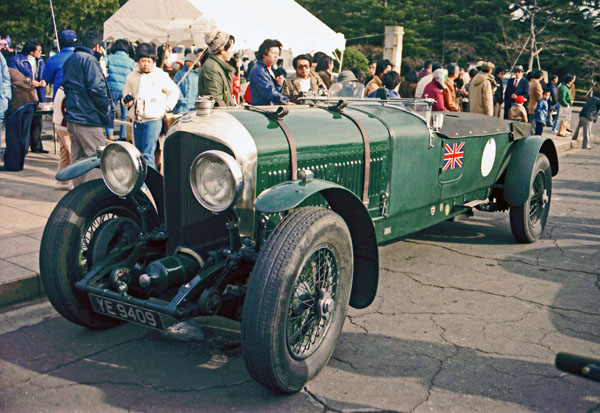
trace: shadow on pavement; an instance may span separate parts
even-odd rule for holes
[[[305,393],[288,396],[275,396],[254,382],[247,373],[239,345],[239,334],[231,331],[200,329],[195,332],[188,330],[178,338],[176,334],[165,334],[126,324],[107,331],[90,331],[74,325],[60,318],[55,318],[37,325],[0,336],[1,358],[11,366],[4,373],[10,373],[15,367],[25,369],[16,374],[22,380],[1,390],[15,397],[25,390],[40,392],[72,387],[72,392],[82,392],[79,397],[85,397],[84,389],[76,384],[94,387],[103,394],[104,401],[114,407],[142,411],[177,411],[184,410],[225,411],[241,409],[245,411],[291,411],[290,406],[295,406],[298,411],[318,411]],[[361,382],[368,383],[368,377],[395,377],[416,379],[426,387],[432,384],[438,389],[463,395],[471,395],[518,404],[535,409],[551,409],[555,411],[582,411],[592,408],[595,403],[586,397],[598,390],[597,384],[562,375],[550,364],[526,361],[486,354],[452,345],[408,340],[373,334],[343,333],[328,368],[362,377]],[[560,391],[569,388],[570,396],[576,395],[577,405],[563,403]],[[330,402],[349,408],[350,404],[342,400],[330,400],[325,396],[319,396]]]

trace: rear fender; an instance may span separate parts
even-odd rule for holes
[[[365,308],[372,303],[376,295],[379,275],[378,250],[374,227],[368,212],[361,200],[346,188],[331,182],[317,179],[307,181],[298,180],[281,183],[261,193],[255,201],[255,209],[262,213],[276,213],[286,211],[296,207],[313,194],[319,193],[325,198],[331,209],[343,218],[349,229],[353,245],[354,263],[354,271],[353,282],[350,300],[350,305],[355,308]]]
[[[559,168],[557,151],[552,140],[541,136],[531,136],[524,139],[518,140],[514,145],[509,163],[506,171],[504,193],[504,200],[511,206],[521,206],[526,202],[529,196],[531,176],[538,153],[544,153],[549,159],[553,177],[557,174]]]

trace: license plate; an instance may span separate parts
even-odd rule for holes
[[[161,318],[158,312],[137,306],[99,296],[90,293],[89,296],[93,309],[98,313],[106,315],[160,330],[164,330],[164,326]]]

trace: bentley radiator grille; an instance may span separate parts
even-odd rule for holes
[[[228,236],[225,226],[225,218],[221,215],[215,215],[201,206],[195,198],[190,187],[189,173],[191,164],[198,154],[208,150],[220,150],[231,154],[230,150],[221,144],[190,133],[178,132],[168,137],[164,145],[163,160],[166,228],[168,235],[168,253],[172,254],[177,246],[185,246],[204,254],[208,251],[223,247],[228,245]]]

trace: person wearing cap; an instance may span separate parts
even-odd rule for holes
[[[100,65],[102,35],[97,32],[86,32],[81,40],[81,44],[75,47],[74,52],[64,63],[62,84],[65,94],[65,113],[64,117],[71,142],[71,162],[96,154],[97,148],[105,145],[105,128],[113,128],[114,116],[114,107],[105,76]],[[101,172],[97,167],[87,173],[72,180],[75,186],[93,179],[101,178]]]
[[[520,95],[514,100],[514,104],[511,107],[509,111],[507,119],[514,120],[518,120],[522,122],[527,123],[528,120],[527,115],[527,111],[523,105],[526,100],[525,96]]]
[[[447,110],[444,103],[443,90],[446,86],[446,81],[448,74],[447,69],[438,68],[432,74],[433,78],[423,91],[422,98],[425,99],[433,99],[434,101],[432,108],[433,111],[445,111]]]
[[[131,45],[126,39],[117,39],[110,49],[111,53],[103,59],[107,72],[107,81],[114,105],[120,104],[120,120],[126,120],[127,111],[122,101],[124,87],[127,75],[132,72],[136,62],[130,57]],[[119,136],[119,140],[126,141],[126,126],[121,124]],[[107,135],[109,138],[113,136],[113,128],[107,129]]]
[[[157,55],[155,46],[148,43],[143,43],[138,46],[136,54],[137,64],[134,69],[127,77],[123,92],[125,105],[131,107],[130,114],[133,119],[133,132],[135,145],[146,160],[148,166],[157,169],[154,155],[158,144],[158,138],[162,129],[164,115],[176,106],[179,96],[179,89],[167,73],[156,65]]]
[[[509,112],[511,107],[514,103],[517,96],[523,96],[526,102],[529,98],[529,83],[526,79],[522,77],[523,73],[523,68],[520,64],[514,67],[513,72],[515,77],[513,79],[509,79],[506,88],[504,98],[504,118],[509,120]]]
[[[493,92],[497,86],[494,78],[491,73],[492,69],[495,67],[493,63],[489,62],[483,62],[480,67],[480,72],[471,80],[469,88],[470,112],[493,116]]]
[[[65,61],[73,54],[77,41],[77,35],[75,31],[71,30],[63,30],[59,35],[59,42],[60,52],[52,56],[47,60],[42,78],[49,84],[53,84],[53,100],[61,85],[63,77],[63,66]]]
[[[233,56],[233,45],[235,42],[235,38],[227,33],[222,31],[208,32],[205,35],[205,41],[207,45],[206,51],[207,55],[200,68],[198,84],[198,94],[211,96],[214,98],[216,106],[235,106],[236,102],[233,96],[233,77],[235,68],[228,63]]]
[[[36,40],[28,40],[25,43],[21,52],[9,60],[8,66],[17,70],[27,77],[35,88],[39,102],[45,102],[45,90],[46,82],[43,78],[45,63],[42,57],[42,45]],[[31,152],[38,153],[49,153],[43,148],[41,139],[42,123],[41,114],[35,114],[31,123],[30,132],[30,139],[29,143]]]
[[[275,39],[266,39],[260,46],[257,53],[257,62],[250,72],[249,83],[251,102],[252,105],[268,105],[289,104],[288,98],[278,91],[273,66],[276,65],[280,54],[282,46],[281,42]]]
[[[184,59],[184,64],[180,70],[174,75],[174,82],[179,86],[180,92],[178,102],[174,110],[175,113],[182,113],[194,110],[195,106],[195,101],[198,95],[199,73],[194,68],[197,57],[194,53],[188,53]]]

